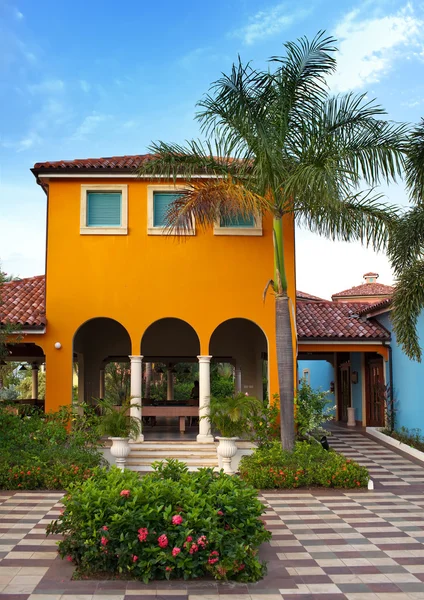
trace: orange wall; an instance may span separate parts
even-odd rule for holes
[[[71,401],[72,375],[72,343],[75,332],[86,320],[97,317],[109,317],[121,322],[131,337],[133,354],[140,354],[140,341],[146,328],[159,318],[174,317],[187,321],[199,335],[202,354],[209,354],[209,340],[215,328],[226,319],[244,317],[257,323],[267,336],[270,368],[270,393],[276,393],[278,388],[276,368],[274,298],[270,292],[264,304],[262,295],[266,284],[273,274],[272,220],[268,215],[263,221],[263,236],[214,236],[212,228],[205,231],[197,229],[196,235],[184,238],[176,236],[148,236],[147,231],[147,184],[144,180],[114,179],[51,180],[49,185],[47,275],[46,295],[47,333],[39,343],[44,348],[48,373],[46,395],[46,408],[51,409]],[[80,187],[82,183],[128,184],[128,235],[80,235]],[[288,217],[284,225],[286,262],[290,296],[295,299],[294,230],[292,219]],[[62,344],[60,351],[54,348],[55,341]]]

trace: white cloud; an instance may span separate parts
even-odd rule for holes
[[[258,41],[274,36],[295,23],[307,17],[311,12],[311,8],[298,9],[293,11],[286,2],[283,2],[264,10],[259,11],[249,19],[249,23],[243,27],[231,33],[231,35],[242,39],[245,44],[250,45]]]
[[[59,79],[48,79],[36,84],[32,84],[28,86],[30,93],[35,94],[39,93],[42,94],[53,94],[62,92],[65,89],[65,85],[63,81]]]
[[[337,56],[338,67],[336,72],[329,80],[329,84],[333,92],[341,92],[361,88],[368,84],[378,82],[380,78],[387,75],[393,67],[394,62],[400,58],[407,58],[412,51],[422,44],[421,40],[424,32],[424,22],[416,17],[411,4],[407,4],[396,13],[383,16],[369,16],[368,5],[366,7],[368,15],[363,17],[360,9],[349,12],[335,28],[334,34],[338,41],[339,52]]]
[[[24,16],[22,12],[17,9],[15,9],[15,18],[18,20],[22,20]]]
[[[92,114],[84,118],[82,122],[77,128],[74,133],[71,137],[71,139],[76,140],[83,140],[99,126],[99,124],[109,119],[110,119],[110,115],[98,114],[94,112]]]
[[[84,80],[80,80],[79,83],[81,88],[83,92],[87,93],[90,91],[91,87],[91,86],[88,82]]]

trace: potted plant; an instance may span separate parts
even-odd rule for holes
[[[101,416],[99,426],[99,431],[100,435],[107,435],[112,442],[110,450],[111,454],[116,458],[116,463],[119,468],[123,470],[128,455],[130,451],[129,439],[132,438],[136,439],[141,431],[141,424],[140,419],[130,415],[130,408],[137,404],[132,404],[130,400],[125,400],[119,408],[113,399],[99,399],[98,404],[101,409]]]
[[[231,464],[231,459],[237,452],[237,447],[236,442],[250,427],[249,416],[253,414],[258,408],[259,401],[255,398],[239,393],[231,397],[223,398],[211,398],[210,405],[209,414],[207,415],[213,428],[217,430],[221,435],[217,437],[218,443],[217,454],[222,457],[223,468],[224,472],[230,475],[234,474]]]

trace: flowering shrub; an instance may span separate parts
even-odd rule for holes
[[[309,486],[315,486],[339,488],[357,488],[366,486],[369,478],[367,469],[333,451],[326,451],[318,443],[310,444],[306,442],[297,442],[294,451],[291,453],[283,450],[280,442],[274,442],[272,446],[264,448],[258,448],[251,456],[245,456],[241,459],[239,467],[240,475],[244,481],[259,489],[288,489]]]
[[[5,406],[0,406],[0,489],[65,489],[73,482],[84,480],[91,476],[93,468],[101,464],[102,456],[96,445],[97,440],[94,417],[88,413],[81,416],[74,415],[71,408],[63,408],[55,413],[44,414],[32,409],[24,416],[12,413]],[[72,423],[71,429],[67,426]]]
[[[265,508],[257,499],[255,490],[239,479],[206,468],[196,472],[185,472],[178,464],[174,464],[179,477],[171,476],[169,468],[139,477],[137,472],[97,469],[92,478],[72,488],[64,500],[65,509],[62,515],[48,526],[48,534],[63,534],[63,539],[58,543],[60,555],[76,564],[79,574],[108,573],[126,575],[145,581],[178,578],[191,579],[211,575],[217,579],[231,579],[241,581],[256,581],[265,575],[265,566],[257,559],[257,550],[261,543],[271,539],[260,518]],[[131,493],[121,495],[124,490]]]
[[[334,418],[334,408],[329,399],[329,392],[313,389],[303,378],[299,387],[295,400],[295,419],[297,434],[300,439],[313,435],[320,436],[327,433],[322,426],[327,422]]]

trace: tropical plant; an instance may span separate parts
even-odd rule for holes
[[[305,379],[302,379],[301,383],[297,391],[295,402],[296,408],[295,420],[298,437],[302,439],[312,436],[314,437],[322,435],[327,432],[323,429],[322,425],[334,418],[334,406],[330,404],[329,396],[329,392],[321,390],[315,390],[309,385]]]
[[[112,400],[118,405],[122,405],[124,401],[130,397],[130,371],[128,363],[111,362],[106,365],[105,370],[105,398]]]
[[[244,395],[242,392],[233,396],[224,398],[221,397],[217,398],[212,397],[210,401],[210,407],[207,416],[200,418],[208,418],[214,428],[218,430],[223,437],[237,437],[248,431],[250,427],[249,417],[254,413],[259,412],[260,401],[253,397]]]
[[[117,406],[115,398],[106,398],[104,399],[98,399],[97,402],[101,409],[101,417],[99,423],[99,431],[100,435],[106,435],[110,437],[117,437],[126,438],[128,437],[137,438],[140,432],[141,422],[139,418],[130,415],[130,409],[137,405],[128,400],[124,401],[122,405]]]
[[[407,356],[420,362],[422,357],[422,349],[416,328],[418,317],[424,309],[424,160],[424,119],[419,123],[411,134],[407,149],[407,155],[405,171],[406,175],[406,183],[409,190],[410,199],[414,206],[399,219],[391,235],[389,247],[389,255],[397,279],[395,291],[392,298],[392,308],[391,317],[397,341],[402,347]]]
[[[386,244],[389,229],[397,212],[380,201],[381,196],[359,189],[363,182],[372,188],[382,180],[387,182],[397,177],[401,172],[406,127],[383,120],[384,109],[373,101],[369,101],[366,94],[330,97],[326,80],[336,70],[335,41],[321,32],[310,42],[305,38],[285,44],[286,55],[271,58],[271,68],[261,71],[239,61],[229,73],[213,83],[209,93],[198,104],[200,111],[196,115],[207,142],[189,141],[185,146],[160,141],[152,144],[149,149],[153,156],[140,167],[139,174],[168,178],[184,177],[190,184],[173,203],[167,214],[168,229],[190,230],[194,219],[197,227],[209,227],[216,221],[267,213],[273,216],[274,276],[269,282],[275,294],[276,335],[282,442],[284,448],[291,449],[294,443],[294,369],[291,321],[293,314],[288,295],[284,247],[285,243],[283,222],[290,226],[293,219],[315,232],[334,240],[358,240],[379,250]],[[209,178],[195,178],[199,173],[209,173]]]

